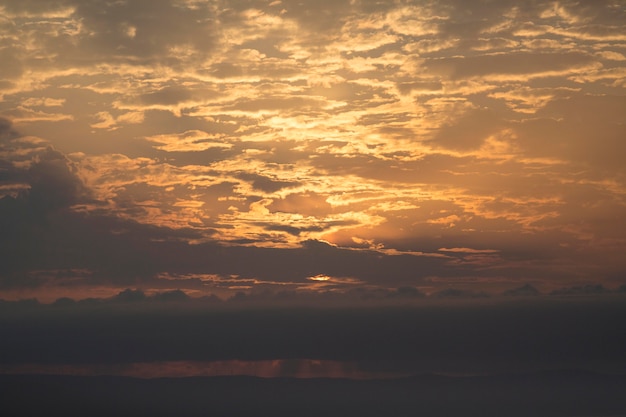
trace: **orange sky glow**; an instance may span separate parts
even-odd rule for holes
[[[453,288],[470,293],[498,293],[530,284],[544,292],[598,283],[612,291],[626,284],[626,3],[618,0],[580,1],[494,1],[244,0],[22,1],[0,0],[0,257],[0,299],[33,296],[45,299],[112,296],[125,288],[140,288],[149,293],[180,288],[191,296],[287,294],[304,298],[311,294],[406,295],[409,288],[426,295]]]

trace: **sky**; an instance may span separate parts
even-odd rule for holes
[[[626,4],[620,0],[568,1],[436,1],[308,0],[295,1],[107,0],[0,0],[0,299],[36,298],[50,303],[58,298],[109,297],[129,288],[152,293],[179,289],[192,296],[240,297],[389,297],[407,295],[491,295],[531,287],[543,293],[587,288],[614,291],[626,283],[626,14]]]
[[[151,415],[294,415],[394,415],[494,415],[626,416],[626,163],[626,2],[622,0],[534,1],[492,0],[0,0],[0,335],[0,392],[5,393],[0,410],[12,415],[136,415],[140,409]]]

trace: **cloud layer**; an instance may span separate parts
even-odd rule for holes
[[[621,156],[626,154],[626,8],[622,1],[538,1],[523,5],[510,1],[375,2],[371,1],[144,1],[66,0],[54,2],[0,0],[0,221],[2,225],[0,284],[7,292],[30,286],[61,294],[63,289],[107,287],[184,288],[231,295],[238,291],[337,291],[391,289],[410,285],[430,294],[452,286],[476,292],[517,288],[528,282],[548,290],[594,282],[613,288],[625,283],[626,221],[626,173]]]

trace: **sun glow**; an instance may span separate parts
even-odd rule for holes
[[[307,278],[308,280],[322,282],[330,281],[331,279],[331,277],[324,275],[318,275],[311,277]]]

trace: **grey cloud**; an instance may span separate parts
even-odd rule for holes
[[[533,286],[529,284],[526,284],[522,286],[517,288],[507,290],[503,292],[503,295],[508,296],[537,296],[541,293]]]
[[[189,89],[177,87],[166,87],[161,89],[142,94],[138,97],[141,102],[148,105],[157,104],[169,105],[170,104],[177,104],[191,99],[193,95]]]
[[[46,71],[52,68],[81,67],[104,63],[155,64],[177,67],[185,61],[189,65],[188,59],[198,62],[213,50],[216,26],[212,8],[207,4],[199,4],[194,9],[178,3],[161,0],[153,1],[139,0],[115,2],[104,0],[69,0],[57,2],[2,2],[10,13],[23,13],[34,17],[43,13],[73,10],[70,16],[62,17],[52,17],[31,22],[27,30],[21,21],[9,28],[9,45],[0,52],[4,61],[11,64],[1,66],[0,73],[6,77],[18,77],[25,67]],[[191,53],[183,61],[178,55],[183,50]],[[34,51],[25,44],[34,45],[41,49]]]
[[[236,110],[251,111],[274,110],[293,111],[304,110],[314,108],[314,109],[323,104],[324,103],[311,97],[301,96],[277,96],[273,97],[268,97],[249,99],[239,99],[234,104],[222,107],[226,110]]]
[[[372,155],[354,154],[345,153],[341,154],[315,154],[309,162],[315,167],[335,175],[352,174],[360,176],[364,178],[410,184],[445,184],[451,181],[458,181],[458,177],[452,174],[456,171],[465,172],[468,166],[478,162],[473,157],[459,157],[435,153],[427,154],[418,159],[408,160],[389,160]],[[366,117],[362,119],[362,123],[367,123],[373,119]],[[381,155],[389,157],[394,155]]]
[[[152,295],[148,295],[143,291],[139,289],[133,289],[127,288],[111,298],[99,300],[102,302],[117,303],[132,303],[136,304],[148,302],[148,303],[156,301],[156,302],[181,303],[185,303],[191,300],[189,296],[183,290],[171,290],[158,292]],[[59,303],[59,299],[53,304],[58,305]]]
[[[9,13],[28,14],[28,15],[33,14],[34,15],[65,10],[71,2],[70,0],[59,0],[52,2],[45,0],[25,0],[17,2],[9,0],[2,0],[0,3]]]
[[[190,230],[177,230],[139,224],[101,215],[97,209],[89,216],[68,211],[69,206],[79,202],[90,202],[88,193],[72,171],[71,166],[60,152],[49,149],[40,155],[28,172],[23,174],[32,189],[17,198],[5,197],[1,203],[3,229],[9,231],[2,236],[4,274],[2,284],[5,288],[40,285],[56,278],[47,271],[71,268],[85,268],[93,272],[86,280],[92,283],[111,283],[115,285],[130,285],[137,282],[153,282],[158,273],[167,271],[173,273],[211,273],[286,282],[304,282],[307,277],[322,274],[337,276],[350,276],[366,281],[388,285],[417,282],[425,276],[444,268],[442,260],[410,256],[382,256],[375,252],[358,252],[336,248],[319,242],[304,242],[302,248],[278,249],[243,247],[225,247],[212,243],[189,246],[185,240],[199,238],[198,232]],[[300,232],[295,229],[288,229],[295,234]],[[7,124],[3,130],[11,132]],[[44,222],[33,221],[40,217]],[[119,201],[123,210],[123,199]],[[132,215],[132,204],[128,213]]]
[[[556,191],[563,202],[558,217],[550,219],[546,218],[536,223],[540,226],[553,228],[568,225],[575,233],[580,234],[581,244],[590,237],[601,240],[606,239],[615,239],[616,243],[623,240],[626,235],[626,226],[619,221],[624,209],[624,203],[607,190],[597,186],[580,184],[575,187],[563,186],[561,190]],[[609,255],[608,248],[600,249],[600,246],[591,245],[586,249],[592,252],[604,251],[605,255]],[[623,247],[619,244],[615,249]],[[586,233],[587,239],[583,238]]]
[[[136,302],[143,301],[147,298],[143,291],[139,290],[126,289],[115,296],[113,300],[119,302]]]
[[[537,74],[553,71],[562,71],[590,64],[597,60],[593,56],[580,52],[543,53],[518,52],[504,55],[487,55],[432,59],[427,61],[424,66],[429,73],[456,80],[471,77],[483,77],[491,75],[516,75],[524,78]]]
[[[433,294],[434,297],[441,298],[482,298],[489,297],[488,293],[481,292],[477,292],[469,290],[465,290],[453,288],[442,290]]]
[[[448,0],[444,2],[438,2],[435,8],[441,15],[449,17],[440,24],[440,30],[444,36],[459,37],[470,46],[475,38],[483,36],[481,32],[500,23],[505,23],[510,15],[517,22],[537,21],[543,13],[555,8],[555,2],[544,0],[522,3],[510,0],[485,2],[476,0],[467,1],[457,0]],[[619,24],[621,18],[626,14],[626,10],[620,3],[613,0],[586,1],[565,0],[558,3],[559,7],[563,8],[565,12],[577,19],[576,23],[567,22],[569,25],[580,28],[589,25],[598,24],[605,27],[612,24]],[[552,19],[561,20],[559,16],[553,17],[545,16],[542,20],[548,23]]]
[[[42,211],[46,212],[59,208],[67,207],[87,197],[87,191],[77,176],[67,158],[61,153],[49,147],[36,161],[29,170],[28,174],[31,187],[28,193],[28,197],[30,204]]]
[[[184,291],[178,289],[172,290],[160,292],[150,297],[156,301],[172,303],[173,302],[177,303],[188,302],[190,298]],[[212,301],[216,301],[215,299],[211,299]]]
[[[426,295],[416,288],[411,286],[403,286],[397,288],[395,292],[391,292],[387,297],[394,298],[407,299],[422,298]]]
[[[372,108],[385,103],[395,101],[395,97],[385,89],[377,86],[370,86],[358,83],[350,82],[345,82],[341,83],[336,83],[329,86],[318,86],[305,90],[309,94],[313,96],[323,96],[330,100],[339,101],[345,101],[347,104],[342,108],[342,112],[354,109],[365,108]]]
[[[454,121],[451,125],[444,126],[437,130],[435,137],[429,142],[436,146],[458,150],[467,150],[479,148],[489,136],[495,134],[506,125],[498,113],[491,110],[483,109],[478,109],[470,111]]]
[[[74,167],[64,154],[50,147],[33,156],[28,169],[17,168],[9,163],[5,180],[11,182],[21,181],[29,187],[14,196],[7,195],[0,200],[0,224],[3,231],[0,240],[2,259],[0,263],[0,286],[16,288],[41,285],[51,280],[62,279],[55,271],[73,268],[84,268],[103,273],[107,278],[124,280],[156,273],[153,268],[144,264],[151,249],[135,250],[133,240],[123,235],[115,235],[116,231],[125,230],[124,223],[97,214],[97,208],[93,216],[85,216],[71,211],[71,205],[82,203],[99,205],[97,201],[93,201],[89,192],[77,176]],[[145,239],[148,243],[154,236],[154,229],[146,225],[139,240]],[[4,131],[9,131],[9,136],[15,135],[5,122]],[[94,280],[103,276],[96,273]]]
[[[403,94],[408,94],[415,90],[422,91],[430,91],[437,92],[442,90],[443,84],[439,81],[404,81],[398,83],[398,87],[399,91]]]
[[[125,2],[113,2],[101,0],[72,1],[76,8],[74,16],[82,22],[86,31],[92,32],[89,36],[81,36],[79,46],[81,52],[92,61],[117,60],[132,62],[137,59],[144,63],[153,62],[172,66],[180,65],[181,61],[175,54],[170,52],[170,48],[193,48],[192,52],[202,56],[212,49],[215,38],[215,22],[212,8],[207,4],[200,4],[193,9],[173,2],[161,0],[154,1],[136,0]],[[74,60],[79,63],[80,56],[75,56]]]
[[[275,58],[284,59],[289,58],[289,54],[282,52],[278,49],[277,50],[276,44],[283,40],[279,37],[271,37],[269,38],[259,38],[245,42],[241,46],[242,49],[253,49],[258,51],[267,57],[271,58]]]
[[[349,0],[332,1],[328,0],[319,1],[303,0],[288,0],[273,4],[259,0],[227,0],[222,3],[218,14],[221,23],[230,27],[239,27],[247,20],[243,12],[253,9],[265,11],[271,14],[280,15],[284,18],[296,20],[300,30],[299,41],[312,48],[324,45],[328,42],[328,37],[337,33],[343,25],[347,16],[356,9]],[[270,53],[276,54],[275,50],[271,49]],[[261,45],[263,50],[267,45]],[[254,46],[259,47],[256,43]]]
[[[236,130],[241,127],[251,127],[252,121],[245,117],[234,117],[227,115],[220,115],[214,120],[207,120],[203,118],[195,117],[191,116],[185,112],[178,116],[169,111],[163,110],[149,110],[144,113],[146,114],[143,126],[130,125],[121,130],[129,136],[147,136],[167,134],[180,134],[184,131],[197,130],[209,133],[222,133],[234,138],[238,137]],[[114,137],[119,136],[119,132],[112,135]],[[130,153],[129,156],[134,156],[134,153]],[[187,156],[193,157],[190,152]],[[181,126],[185,126],[182,132]]]
[[[608,293],[610,291],[600,284],[586,284],[588,285],[567,287],[555,290],[550,293],[550,295],[557,296],[595,295]]]
[[[536,113],[538,117],[523,122],[516,127],[519,144],[523,146],[527,155],[561,157],[571,162],[588,163],[595,169],[619,170],[623,165],[622,155],[626,152],[626,143],[622,138],[626,136],[626,127],[623,122],[623,114],[626,114],[626,97],[615,95],[577,95],[570,98],[554,100]]]
[[[510,279],[532,275],[540,279],[549,281],[562,279],[573,273],[574,264],[582,272],[581,265],[588,263],[589,259],[582,262],[572,248],[580,248],[585,246],[576,236],[562,231],[547,230],[543,231],[528,231],[511,220],[486,218],[472,212],[464,213],[461,208],[452,209],[444,202],[433,202],[429,205],[435,210],[430,213],[428,204],[414,211],[401,211],[387,218],[387,222],[379,227],[383,231],[373,230],[365,233],[379,243],[387,247],[408,251],[420,251],[426,253],[437,253],[438,249],[451,244],[456,246],[484,250],[497,248],[497,252],[483,253],[445,252],[445,263],[456,270],[448,276],[460,276],[464,271],[477,276],[488,277],[505,276]],[[402,216],[410,216],[413,220],[412,227],[403,227]],[[561,265],[557,268],[543,270],[543,266],[548,264]],[[441,224],[431,224],[429,220],[444,217]],[[345,240],[341,239],[341,244],[350,246],[349,234]],[[437,206],[449,210],[442,214],[438,214]],[[453,220],[446,220],[445,216],[451,216]],[[562,266],[569,263],[570,268]],[[358,236],[359,232],[352,232]]]
[[[0,160],[3,167],[2,176],[7,185],[18,182],[27,184],[28,188],[15,197],[5,197],[8,199],[15,200],[15,204],[23,204],[27,206],[27,212],[38,217],[62,208],[68,207],[78,201],[87,199],[90,195],[76,175],[76,168],[65,155],[43,142],[32,142],[28,140],[22,140],[18,132],[13,129],[11,123],[5,119],[0,119],[0,150],[4,151],[6,159]]]
[[[318,225],[302,227],[298,227],[294,226],[279,224],[273,224],[257,223],[257,225],[262,226],[269,231],[283,231],[290,234],[294,236],[299,236],[303,232],[320,232],[326,230],[328,230],[334,226],[343,226],[356,225],[356,223],[347,221],[341,222],[340,220],[336,222],[322,222]]]
[[[38,285],[38,280],[24,277],[21,281],[12,273],[26,269],[37,269],[45,266],[52,253],[57,249],[47,246],[51,243],[47,239],[51,225],[58,213],[66,211],[70,206],[81,201],[88,201],[89,193],[77,177],[70,162],[63,154],[50,147],[36,156],[29,169],[18,169],[10,163],[0,164],[4,171],[3,176],[6,185],[21,183],[28,185],[28,189],[20,189],[16,196],[7,195],[0,199],[0,228],[4,231],[0,236],[0,250],[2,262],[0,262],[0,286],[10,285],[23,286]]]
[[[246,181],[250,181],[255,189],[263,191],[268,193],[272,193],[280,190],[286,188],[295,187],[301,184],[299,182],[285,181],[276,180],[262,175],[250,173],[242,173],[237,176]]]
[[[244,74],[244,70],[241,65],[228,62],[223,62],[212,64],[208,73],[216,77],[221,78],[225,78],[236,77],[240,76]]]
[[[10,79],[14,79],[18,78],[22,75],[24,71],[24,67],[21,58],[22,58],[18,48],[14,47],[7,47],[0,49],[0,62],[3,62],[3,64],[0,68],[0,78],[5,80]]]
[[[301,1],[293,0],[287,0],[282,4],[286,11],[286,16],[294,18],[299,22],[300,26],[309,30],[318,35],[323,35],[341,28],[347,15],[353,10],[352,2],[348,0],[318,0],[314,1],[310,0]]]
[[[318,154],[312,156],[310,163],[315,167],[336,175],[353,174],[368,178],[383,179],[381,180],[395,179],[413,182],[414,179],[398,168],[390,167],[390,163],[372,155],[354,154]]]
[[[17,138],[19,135],[13,127],[12,122],[8,119],[0,117],[0,145],[4,145],[8,140]]]
[[[214,29],[213,15],[210,7],[206,6],[195,9],[190,9],[178,6],[168,1],[154,1],[136,0],[128,2],[104,3],[98,0],[77,2],[76,14],[82,17],[87,30],[95,30],[95,36],[87,42],[93,46],[104,48],[103,52],[111,52],[117,54],[145,57],[161,55],[167,56],[167,48],[176,45],[182,46],[191,45],[203,52],[212,44]],[[134,29],[136,34],[129,36],[125,31]]]
[[[591,24],[600,23],[603,25],[610,25],[614,24],[621,25],[626,14],[626,8],[623,3],[618,0],[586,0],[578,1],[570,0],[562,3],[562,6],[576,17],[580,17],[583,23]]]

